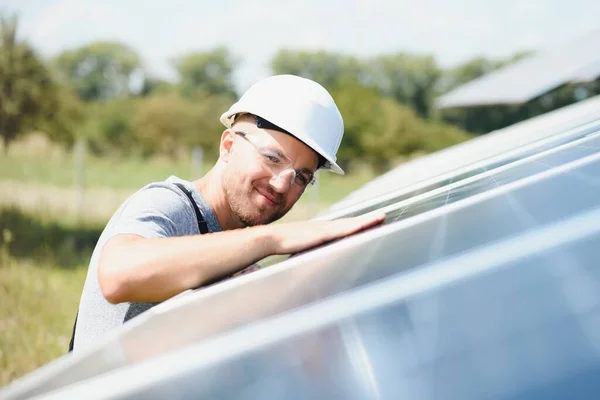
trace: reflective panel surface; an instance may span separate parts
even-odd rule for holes
[[[408,201],[388,202],[391,204],[395,204],[399,211],[393,212],[394,216],[400,214],[405,218],[467,197],[478,193],[482,193],[500,186],[537,173],[542,172],[589,155],[597,154],[600,150],[600,137],[597,130],[593,135],[553,149],[541,154],[519,160],[508,165],[496,166],[474,170],[457,178],[456,183],[448,181],[445,185],[436,190],[432,190],[418,197],[414,197]],[[347,215],[354,216],[380,209],[389,205],[387,201],[372,207],[367,207],[358,212]],[[415,203],[428,203],[429,207],[420,207],[420,211],[415,210],[408,212],[411,208],[420,206],[411,206]]]
[[[317,398],[368,399],[372,398],[467,399],[496,398],[504,399],[595,398],[600,391],[600,272],[596,261],[600,256],[600,209],[596,208],[543,228],[525,233],[351,292],[145,363],[130,367],[51,394],[47,398],[75,397],[94,392],[100,398],[156,399],[161,398]]]
[[[387,221],[398,221],[455,202],[480,193],[484,193],[490,190],[551,169],[580,158],[600,153],[600,136],[597,135],[584,140],[579,140],[564,147],[564,149],[558,148],[544,155],[528,158],[508,166],[500,171],[493,170],[488,173],[484,171],[474,171],[473,179],[464,179],[455,184],[448,185],[444,187],[408,201],[399,203],[388,211]]]

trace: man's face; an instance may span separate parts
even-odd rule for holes
[[[223,149],[224,143],[229,141],[225,169],[223,176],[223,189],[233,215],[245,226],[251,226],[270,223],[283,217],[298,200],[306,188],[302,183],[315,172],[318,162],[317,153],[295,138],[279,131],[257,128],[252,116],[244,116],[224,135],[221,145]],[[293,175],[291,169],[295,171],[297,177],[292,185]]]

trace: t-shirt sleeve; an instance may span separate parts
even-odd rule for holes
[[[170,237],[183,235],[182,228],[182,221],[189,220],[190,216],[186,206],[185,201],[179,194],[167,187],[151,187],[140,191],[134,194],[126,203],[111,230],[112,232],[111,236],[119,234],[135,234],[143,237],[150,238]]]

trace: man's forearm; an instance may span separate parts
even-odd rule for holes
[[[203,235],[149,239],[133,235],[116,236],[106,244],[100,259],[98,269],[100,286],[105,297],[110,303],[133,302],[160,302],[188,289],[198,287],[206,283],[231,274],[263,258],[272,253],[272,242],[268,227],[258,227],[239,230],[214,233]]]
[[[108,241],[101,254],[98,266],[98,278],[103,295],[110,303],[133,302],[159,302],[167,299],[188,289],[197,287],[221,277],[229,275],[271,254],[293,254],[369,228],[383,222],[386,215],[368,215],[331,221],[311,221],[269,225],[202,235],[154,239],[147,239],[134,235],[119,235]]]

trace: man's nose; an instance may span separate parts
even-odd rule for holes
[[[272,176],[271,183],[276,191],[280,193],[284,193],[289,190],[292,184],[292,180],[295,179],[295,171],[291,169],[280,172],[279,174]]]

